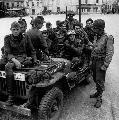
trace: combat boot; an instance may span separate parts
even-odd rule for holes
[[[14,103],[14,96],[10,95],[9,94],[8,99],[6,102],[7,107],[8,106],[12,106]]]
[[[96,108],[100,108],[102,104],[102,97],[100,95],[99,98],[98,96],[95,104],[94,107]]]
[[[10,106],[13,105],[14,99],[14,83],[13,79],[14,81],[14,76],[13,75],[9,75],[9,77],[7,74],[6,79],[8,92],[8,100],[6,101],[6,105]]]
[[[95,93],[91,95],[90,94],[90,98],[97,98],[99,95],[99,93],[97,92]]]

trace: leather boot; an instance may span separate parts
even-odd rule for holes
[[[91,95],[90,94],[90,98],[97,98],[99,95],[99,93],[97,92],[95,93]]]
[[[94,107],[96,108],[100,108],[102,104],[102,97],[100,95],[99,98],[98,96],[95,104]]]
[[[36,88],[34,87],[32,87],[29,92],[28,97],[28,98],[27,102],[22,105],[21,106],[25,108],[31,108],[33,103],[35,99],[35,96],[34,96],[36,92]]]
[[[14,76],[12,75],[8,75],[10,76],[6,76],[7,85],[8,93],[8,100],[6,102],[7,105],[13,105],[14,99],[14,83],[13,79],[14,81]]]
[[[7,107],[8,106],[12,106],[14,101],[14,96],[10,95],[9,94],[8,99],[6,102]]]

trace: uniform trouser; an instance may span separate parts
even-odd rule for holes
[[[7,85],[8,93],[9,95],[13,96],[14,94],[14,81],[13,68],[15,68],[15,64],[11,62],[12,63],[8,62],[5,66],[6,78]]]
[[[93,75],[93,79],[96,85],[96,89],[100,96],[102,96],[102,94],[105,89],[104,82],[105,84],[105,77],[106,71],[102,70],[101,69],[102,64],[103,66],[104,61],[102,60],[97,60],[99,59],[95,60],[93,58],[92,63],[92,69]]]

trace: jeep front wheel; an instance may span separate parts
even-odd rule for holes
[[[60,115],[63,103],[63,94],[61,90],[59,88],[55,87],[56,88],[53,88],[45,95],[41,101],[38,112],[38,119],[41,120],[58,120]]]

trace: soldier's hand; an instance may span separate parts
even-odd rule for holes
[[[21,64],[17,59],[13,58],[12,59],[12,60],[14,63],[17,69],[20,69],[21,68]]]
[[[101,70],[106,71],[107,69],[108,68],[104,65],[102,65],[101,68]]]

